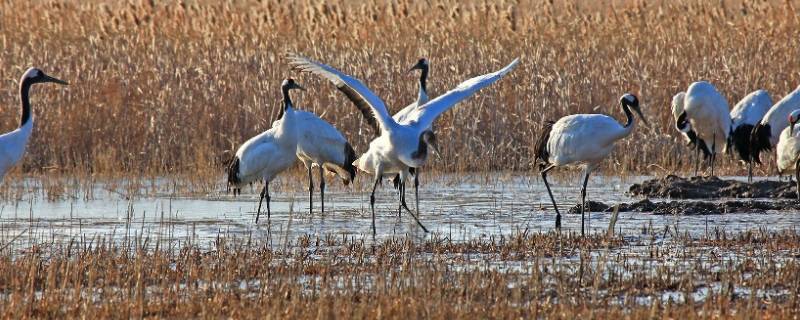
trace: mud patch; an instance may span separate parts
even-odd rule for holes
[[[637,202],[619,204],[619,212],[645,212],[660,215],[704,215],[734,213],[765,213],[768,211],[800,211],[800,201],[794,200],[783,200],[767,201],[751,200],[718,202],[696,201],[680,201],[654,202],[647,199]],[[587,204],[588,209],[592,212],[613,212],[613,206],[590,200]],[[579,205],[576,205],[568,210],[569,214],[575,214],[579,213]]]
[[[633,196],[642,196],[659,198],[688,199],[731,198],[779,198],[796,199],[797,195],[795,182],[765,181],[758,181],[749,183],[733,180],[723,180],[716,177],[696,177],[686,178],[670,175],[663,178],[647,180],[639,184],[633,184],[629,189],[628,193]]]

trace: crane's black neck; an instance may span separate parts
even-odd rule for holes
[[[285,111],[289,108],[293,106],[289,93],[290,88],[286,86],[284,86],[283,88],[282,86],[283,106],[283,110]]]
[[[428,151],[428,147],[427,143],[424,138],[425,134],[424,133],[419,136],[418,149],[411,154],[411,155],[413,159],[417,159],[424,160],[427,156]]]
[[[427,96],[427,80],[429,69],[428,65],[423,65],[421,68],[421,73],[419,83],[420,81],[420,87],[426,94]]]
[[[630,127],[633,123],[634,119],[633,120],[633,115],[627,103],[623,102],[621,102],[621,107],[627,118],[627,121],[624,127],[626,128]]]
[[[30,121],[31,117],[31,107],[29,99],[29,94],[30,88],[33,84],[33,80],[29,78],[26,78],[21,82],[20,87],[21,113],[20,120],[20,128],[26,124]]]

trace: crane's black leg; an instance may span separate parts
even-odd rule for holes
[[[752,171],[753,165],[752,160],[752,156],[749,160],[748,158],[748,183],[752,183],[753,182],[752,179],[753,176]]]
[[[418,192],[419,182],[419,176],[420,172],[419,168],[416,168],[415,171],[414,178],[415,198],[415,207],[417,215],[421,215],[419,208],[419,196]]]
[[[401,179],[399,174],[394,178],[397,180],[395,183],[397,186],[399,199],[398,208],[398,218],[402,217],[401,216],[402,210],[402,204],[404,201],[404,195],[405,181]]]
[[[307,170],[309,179],[309,185],[308,189],[309,193],[309,213],[313,213],[313,178],[311,166],[308,166]]]
[[[799,201],[800,199],[800,157],[797,158],[795,162],[795,179],[797,187],[797,195]]]
[[[561,218],[556,201],[555,201],[548,182],[546,178],[546,173],[555,167],[554,165],[551,165],[546,168],[542,170],[541,171],[541,175],[544,182],[549,195],[551,199],[553,205],[556,212],[556,217],[555,226],[557,230],[560,230],[561,226]]]
[[[325,203],[324,191],[325,193],[325,185],[324,170],[322,166],[319,167],[320,179],[320,183],[321,203],[321,213],[325,214],[324,213]]]
[[[256,209],[256,224],[258,224],[258,218],[261,214],[261,202],[265,201],[264,200],[265,195],[267,199],[267,221],[269,221],[269,194],[268,187],[269,189],[269,184],[270,183],[265,180],[264,181],[264,188],[261,189],[261,194],[258,198],[258,209]]]
[[[590,170],[587,168],[586,170],[582,188],[581,189],[581,220],[582,218],[581,225],[581,235],[583,236],[585,235],[584,222],[585,204],[586,192],[586,188],[588,181],[590,173]],[[591,214],[591,212],[588,213]]]
[[[712,136],[712,153],[710,161],[711,175],[712,178],[714,175],[714,168],[716,156],[716,142],[715,135],[716,135],[715,132]]]
[[[427,228],[420,222],[416,214],[415,214],[409,209],[405,200],[405,197],[401,197],[401,204],[402,208],[406,209],[406,210],[415,220],[420,227],[427,233],[429,232]],[[403,190],[405,190],[404,183],[400,185],[402,185]]]
[[[370,198],[370,202],[372,219],[372,225],[373,237],[374,239],[376,235],[375,214],[375,207],[374,209],[375,201],[375,195],[376,189],[382,178],[380,173],[379,172],[376,176],[374,184]]]
[[[699,152],[700,150],[699,143],[696,143],[695,146],[695,166],[694,175],[695,177],[698,175],[699,167],[699,161],[700,163],[699,156]]]

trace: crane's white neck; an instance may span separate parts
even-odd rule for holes
[[[417,104],[422,105],[428,102],[429,99],[427,93],[427,86],[428,68],[427,64],[422,66],[419,82],[419,90]]]

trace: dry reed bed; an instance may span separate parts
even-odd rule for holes
[[[0,103],[4,106],[0,127],[8,130],[16,124],[17,87],[14,82],[28,65],[35,65],[72,83],[68,89],[41,86],[33,94],[38,124],[21,172],[48,176],[56,173],[129,176],[178,174],[208,181],[219,177],[221,163],[247,138],[268,127],[278,114],[279,80],[293,75],[312,90],[297,96],[297,105],[318,113],[344,131],[359,151],[364,151],[372,133],[360,127],[360,115],[329,84],[290,72],[281,58],[284,51],[297,51],[341,68],[365,80],[396,110],[413,100],[416,91],[414,77],[403,72],[420,56],[428,56],[434,64],[429,88],[436,96],[469,76],[493,70],[520,55],[523,63],[501,83],[485,90],[436,122],[442,141],[452,141],[444,147],[444,160],[431,162],[431,168],[450,172],[499,169],[530,170],[533,143],[543,121],[576,112],[605,112],[622,118],[615,101],[625,90],[639,94],[654,127],[642,127],[618,147],[625,150],[606,166],[616,173],[681,171],[686,167],[680,156],[686,152],[672,127],[667,105],[672,95],[696,79],[711,79],[733,103],[752,90],[766,87],[776,100],[800,84],[796,67],[800,62],[797,1],[669,1],[662,3],[628,0],[601,2],[568,1],[557,5],[547,1],[456,2],[447,0],[430,3],[318,1],[306,0],[283,3],[244,1],[233,4],[202,1],[157,3],[142,0],[122,3],[11,0],[0,3]],[[725,173],[743,173],[740,166],[727,158],[722,165]],[[772,173],[766,165],[757,174]]]
[[[203,249],[190,242],[172,249],[146,247],[142,238],[127,243],[77,240],[66,243],[42,243],[23,250],[2,249],[0,256],[0,311],[3,317],[96,317],[127,318],[131,317],[338,318],[455,318],[610,317],[615,316],[673,318],[723,317],[745,318],[790,317],[799,310],[800,266],[797,261],[800,239],[796,231],[774,232],[753,231],[732,236],[675,239],[672,245],[594,236],[583,238],[572,235],[524,233],[482,242],[451,243],[444,237],[421,241],[403,238],[389,239],[376,243],[359,238],[335,235],[302,237],[284,249],[271,249],[265,244],[244,239],[220,238]]]

